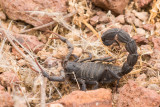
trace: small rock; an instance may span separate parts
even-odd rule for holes
[[[137,28],[136,30],[137,34],[144,35],[146,34],[145,30],[142,28]]]
[[[15,33],[13,34],[15,37],[21,44],[22,45],[26,48],[30,50],[30,49],[35,52],[37,53],[37,52],[41,50],[44,44],[38,40],[38,38],[36,36],[24,34],[19,34]]]
[[[101,11],[100,11],[98,12],[97,13],[98,17],[99,15],[99,22],[103,23],[107,23],[111,21],[110,20],[106,13],[105,13]]]
[[[133,28],[131,25],[123,25],[121,28],[125,31],[130,34]]]
[[[2,72],[4,73],[0,74],[0,80],[1,84],[5,87],[12,87],[12,86],[20,83],[20,81],[17,75],[12,71],[5,71],[7,72]]]
[[[74,91],[68,95],[67,95],[63,97],[59,100],[49,104],[49,107],[51,107],[50,105],[59,103],[60,104],[61,104],[66,107],[112,107],[112,97],[111,90],[109,89],[101,89],[103,88],[95,90],[88,91],[84,92],[86,91]]]
[[[3,107],[13,107],[14,105],[13,99],[12,99],[11,95],[7,92],[4,91],[4,89],[0,84],[1,89],[0,87],[0,106]]]
[[[137,8],[141,8],[146,6],[153,0],[134,0],[135,3]]]
[[[46,68],[51,68],[57,66],[58,66],[59,63],[60,65],[61,61],[62,60],[52,57],[48,57],[44,62]]]
[[[106,13],[102,11],[99,11],[95,13],[99,16],[105,16],[106,14]]]
[[[134,21],[135,17],[135,15],[129,11],[126,11],[125,16],[125,20],[127,23],[132,25]]]
[[[140,19],[136,18],[133,20],[133,24],[134,23],[136,27],[141,27],[142,25],[142,23]]]
[[[73,55],[74,54],[79,57],[80,56],[81,56],[83,51],[82,48],[78,47],[75,47],[73,51]]]
[[[116,17],[115,21],[120,23],[123,24],[125,23],[125,18],[124,17],[126,16],[122,15],[120,15]]]
[[[136,17],[143,21],[146,21],[148,19],[149,15],[147,12],[138,12],[135,10],[132,11]]]
[[[136,84],[137,83],[131,80],[129,80],[128,83],[121,88],[120,87],[119,94],[118,103],[118,107],[159,107],[160,103],[160,95],[158,94],[153,90],[148,89],[143,87],[140,87]]]
[[[0,19],[5,20],[6,20],[6,16],[1,10],[0,12]]]
[[[160,51],[160,37],[151,37],[151,41],[152,41],[154,45],[154,49],[156,49]]]
[[[44,44],[38,40],[38,38],[36,36],[24,34],[13,33],[13,36],[17,39],[20,44],[29,50],[31,50],[36,53],[41,50]],[[12,48],[12,50],[13,54],[18,58],[16,59],[21,59],[22,57],[22,55],[18,52],[17,51],[15,48]],[[20,47],[19,48],[23,53],[24,51],[24,49]]]
[[[123,12],[126,6],[128,5],[129,1],[130,0],[92,0],[93,3],[97,6],[103,8],[103,9],[108,11],[109,10],[110,10],[118,14],[123,14]]]
[[[155,91],[159,91],[160,89],[160,87],[156,84],[150,84],[150,86],[149,84],[147,88]]]
[[[157,74],[160,70],[160,53],[159,55],[160,51],[156,49],[154,49],[154,51],[152,55],[151,54],[151,58],[148,63],[149,64],[152,66],[153,66],[154,70],[157,72],[156,75],[159,75]]]
[[[57,58],[62,59],[66,56],[68,51],[67,47],[58,47],[58,49],[53,50],[52,54],[53,56],[53,57]]]
[[[136,40],[137,43],[145,43],[145,44],[149,42],[147,38],[143,35],[138,34],[132,37],[135,41]]]
[[[99,16],[93,16],[90,20],[91,25],[93,25],[93,26],[98,23],[99,19]]]
[[[154,30],[155,26],[154,24],[143,24],[143,29],[147,30],[148,31]]]
[[[123,25],[117,23],[116,25],[115,22],[110,22],[106,24],[106,29],[107,27],[112,28],[119,28]]]
[[[105,29],[105,25],[103,24],[100,24],[96,25],[96,30],[100,31],[104,29]]]

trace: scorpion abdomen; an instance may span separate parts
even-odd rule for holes
[[[65,69],[66,67],[66,71],[70,72],[74,72],[76,76],[76,78],[80,78],[84,80],[93,81],[91,80],[98,81],[99,81],[101,77],[101,76],[103,73],[105,69],[106,65],[99,62],[98,63],[90,62],[86,62],[82,63],[78,62],[74,62],[68,61],[70,62],[67,62]],[[72,64],[72,68],[71,66]]]
[[[84,80],[87,81],[95,81],[103,83],[110,83],[116,80],[117,80],[117,78],[113,78],[113,77],[109,71],[109,70],[115,73],[116,74],[117,74],[121,71],[121,67],[117,66],[114,66],[110,64],[104,64],[100,62],[96,63],[92,62],[86,62],[82,63],[78,62],[74,62],[68,61],[70,62],[67,62],[65,69],[66,67],[66,71],[70,72],[74,72],[77,79],[79,78]]]

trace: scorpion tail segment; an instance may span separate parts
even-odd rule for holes
[[[104,45],[108,46],[112,45],[115,41],[115,37],[117,33],[116,31],[115,33],[115,29],[117,31],[116,29],[118,28],[115,28],[113,29],[108,30],[102,34],[102,37],[101,37]]]
[[[132,39],[128,33],[121,29],[117,28],[112,28],[114,29],[111,29],[105,32],[104,33],[102,36],[102,38],[103,44],[108,46],[114,43],[115,42],[115,38],[116,34],[117,36],[118,41],[119,41],[126,44],[125,47],[128,52],[129,52],[129,57],[128,55],[127,60],[123,65],[120,73],[117,74],[120,76],[122,76],[128,73],[132,70],[134,65],[136,64],[138,57],[137,51],[137,47],[136,42]]]
[[[136,44],[134,40],[130,40],[132,41],[127,42],[125,48],[126,46],[126,50],[130,53],[128,54],[136,54],[137,52],[137,48]]]
[[[117,37],[119,41],[123,43],[128,43],[126,42],[131,41],[130,35],[128,33],[121,29],[119,29],[117,33],[118,37]]]
[[[136,63],[138,59],[137,48],[137,46],[134,40],[131,39],[129,42],[127,42],[125,47],[126,49],[129,53],[128,58],[127,56],[127,60],[123,65],[121,72],[122,76],[129,73],[130,72],[132,72],[130,71],[134,68],[133,67]]]
[[[118,74],[120,76],[122,76],[129,73],[133,68],[133,66],[129,66],[127,62],[125,62],[122,67],[121,73],[120,71]]]
[[[129,54],[127,58],[127,62],[129,66],[134,66],[136,63],[138,58],[138,54]]]

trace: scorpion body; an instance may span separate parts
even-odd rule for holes
[[[81,79],[86,81],[85,82],[89,84],[90,82],[94,83],[92,82],[104,83],[104,82],[106,83],[110,83],[117,79],[120,79],[120,77],[116,76],[118,77],[113,78],[113,76],[112,72],[116,73],[114,74],[116,75],[121,68],[117,66],[114,66],[110,64],[105,64],[101,62],[96,63],[94,62],[82,62],[84,63],[76,62],[70,62],[72,61],[68,62],[66,66],[66,70],[69,72],[73,72],[73,70],[75,74],[77,79]],[[103,71],[106,70],[105,72]]]
[[[127,60],[123,65],[122,67],[109,64],[101,63],[105,61],[108,62],[115,60],[110,57],[108,57],[99,59],[95,59],[91,60],[92,58],[92,56],[89,52],[89,57],[85,59],[79,61],[78,57],[76,55],[72,54],[73,50],[73,45],[65,38],[55,33],[60,39],[62,41],[68,45],[69,52],[68,53],[64,60],[62,65],[64,69],[62,70],[61,71],[61,75],[59,76],[49,76],[49,74],[43,70],[42,71],[43,76],[48,78],[51,81],[64,81],[65,79],[65,75],[67,74],[69,75],[71,79],[75,80],[73,73],[74,73],[79,84],[80,82],[81,86],[81,90],[86,90],[86,84],[90,84],[94,85],[93,89],[94,89],[98,88],[98,84],[101,83],[109,83],[113,82],[117,80],[117,86],[118,84],[120,79],[123,75],[128,74],[132,70],[134,65],[136,64],[138,57],[137,51],[137,47],[135,41],[131,38],[130,38],[129,34],[122,30],[123,29],[116,28],[112,28],[114,29],[107,30],[107,31],[103,33],[102,38],[101,36],[104,45],[108,46],[113,44],[114,42],[118,43],[116,40],[116,39],[121,42],[127,44],[125,45],[127,52],[128,50],[129,54],[127,58]],[[74,61],[69,61],[69,59],[72,55],[75,59]]]

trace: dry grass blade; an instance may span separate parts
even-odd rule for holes
[[[149,11],[151,12],[148,22],[155,23],[154,19],[157,15],[158,11],[160,11],[160,0],[156,0],[158,1],[154,0],[153,3],[152,9]]]
[[[1,45],[0,50],[0,59],[2,56],[1,57],[2,54],[2,50],[3,52],[4,45],[7,39],[5,38],[4,38]]]
[[[46,82],[45,77],[42,76],[41,79],[42,77],[41,86],[41,107],[46,107],[46,103],[45,102],[46,96],[45,92],[46,88]]]
[[[29,107],[31,107],[29,103],[25,94],[23,91],[23,90],[19,84],[19,86],[20,88],[23,95],[24,95],[24,99],[25,99],[28,106]]]

